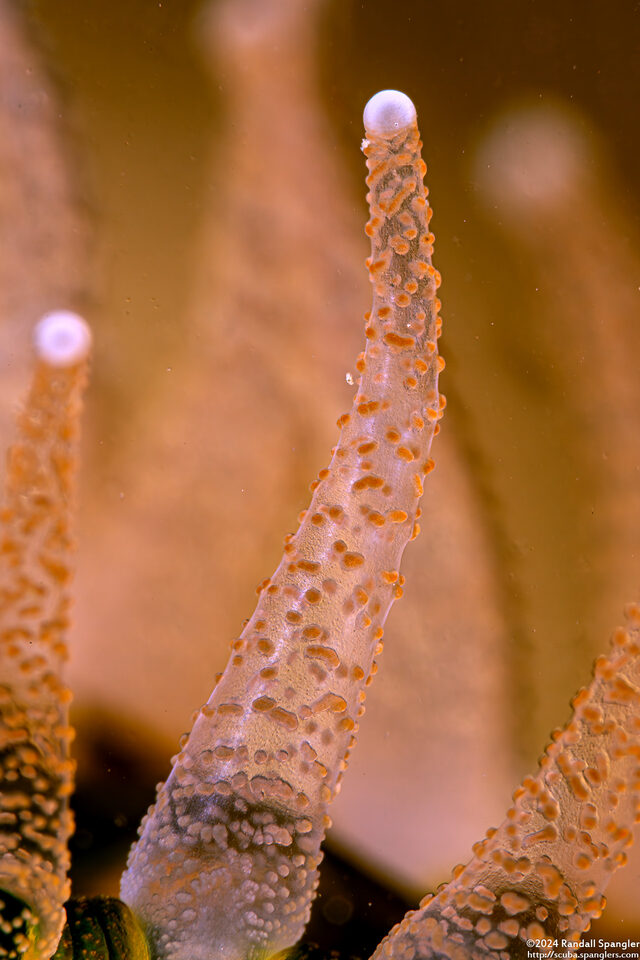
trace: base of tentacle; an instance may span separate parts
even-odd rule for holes
[[[74,898],[65,905],[67,920],[60,942],[52,960],[150,960],[149,948],[143,932],[130,908],[117,898],[98,896],[91,898]]]

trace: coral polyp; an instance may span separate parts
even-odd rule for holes
[[[68,901],[69,798],[73,785],[67,689],[62,676],[69,622],[72,540],[70,528],[77,457],[78,419],[91,337],[82,319],[67,310],[51,313],[37,326],[34,382],[18,424],[18,440],[10,450],[0,548],[0,772],[3,778],[0,805],[0,957],[33,960],[192,960],[266,958],[291,947],[302,937],[315,893],[331,803],[339,791],[377,667],[387,615],[405,586],[400,567],[406,545],[418,536],[425,480],[432,471],[431,446],[446,404],[439,391],[440,277],[432,263],[433,241],[415,106],[405,94],[385,89],[369,101],[364,113],[371,254],[367,262],[373,297],[364,322],[365,348],[356,361],[357,389],[351,410],[337,421],[340,433],[328,467],[319,472],[296,534],[286,536],[283,557],[275,572],[260,584],[257,608],[233,644],[230,659],[145,818],[122,879],[122,900]],[[455,868],[453,879],[406,918],[379,947],[375,958],[523,957],[527,940],[566,935],[573,951],[604,905],[604,889],[613,871],[624,864],[638,810],[640,740],[637,607],[630,606],[631,629],[615,633],[612,653],[597,660],[594,682],[574,700],[574,717],[547,750],[538,775],[524,780],[500,828],[490,828],[466,867]]]

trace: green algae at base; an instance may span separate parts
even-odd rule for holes
[[[149,949],[143,932],[130,909],[117,898],[98,896],[91,898],[75,898],[66,903],[67,921],[58,948],[52,960],[150,960]]]

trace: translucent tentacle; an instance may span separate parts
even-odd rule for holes
[[[436,346],[440,325],[436,292],[439,278],[431,263],[432,242],[415,110],[405,95],[385,90],[367,106],[367,155],[372,253],[368,263],[373,290],[373,308],[365,315],[367,345],[357,364],[360,376],[352,410],[340,418],[341,435],[328,468],[320,471],[309,509],[303,513],[297,534],[286,538],[283,558],[275,574],[261,585],[258,607],[233,646],[232,657],[145,819],[122,881],[122,895],[145,923],[155,958],[198,960],[215,954],[230,959],[270,953],[293,944],[302,934],[316,886],[321,844],[328,822],[327,810],[351,750],[391,602],[401,594],[400,558],[407,543],[416,533],[424,476],[433,467],[428,452],[445,403],[436,386],[441,365]]]
[[[576,950],[594,918],[599,917],[605,905],[604,890],[614,871],[625,864],[640,812],[640,604],[627,607],[628,629],[618,629],[613,635],[610,653],[596,659],[593,682],[573,699],[573,717],[564,729],[556,731],[542,758],[537,776],[527,777],[513,795],[514,802],[502,824],[474,847],[474,857],[466,866],[455,868],[452,880],[434,896],[427,896],[417,911],[411,911],[374,952],[374,960],[487,957],[530,958],[535,950],[550,956],[555,952]]]
[[[70,511],[76,466],[80,399],[85,382],[90,335],[85,323],[76,315],[62,312],[48,315],[36,328],[35,343],[37,358],[31,390],[18,420],[18,439],[9,452],[0,533],[0,898],[13,915],[22,901],[21,919],[12,916],[12,944],[1,943],[11,957],[40,958],[52,956],[65,920],[63,905],[69,894],[67,842],[73,826],[67,800],[72,790],[73,766],[68,750],[72,734],[68,719],[69,692],[60,677],[66,654],[65,640],[69,619],[72,542],[70,528]]]

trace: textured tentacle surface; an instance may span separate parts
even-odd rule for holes
[[[541,760],[538,775],[526,778],[515,792],[505,820],[474,848],[474,857],[466,866],[455,869],[452,879],[433,897],[426,897],[418,911],[410,912],[382,943],[374,955],[375,960],[450,957],[527,958],[535,947],[548,956],[556,951],[577,949],[582,935],[605,908],[604,890],[614,870],[625,864],[634,826],[640,814],[640,605],[627,608],[628,628],[615,631],[610,653],[596,659],[593,682],[573,699],[574,714],[565,729],[556,731]]]
[[[73,826],[67,802],[72,789],[73,765],[68,752],[72,732],[67,718],[70,695],[61,678],[70,603],[71,553],[70,512],[76,463],[80,399],[86,378],[86,360],[90,338],[86,324],[73,314],[50,314],[36,330],[37,365],[28,399],[18,419],[18,439],[9,452],[0,535],[0,891],[3,915],[0,942],[8,957],[42,958],[52,956],[65,921],[63,904],[69,894],[67,842]]]
[[[432,243],[415,111],[407,97],[388,90],[372,99],[365,112],[371,217],[366,229],[373,243],[369,265],[374,303],[365,317],[367,344],[357,363],[360,376],[352,410],[340,419],[341,436],[328,468],[320,471],[311,502],[295,535],[286,538],[283,559],[272,577],[261,584],[257,609],[232,647],[231,659],[197,720],[143,824],[122,882],[122,895],[145,923],[154,957],[170,960],[257,956],[291,946],[302,934],[316,886],[321,843],[328,823],[327,810],[351,749],[391,603],[401,592],[400,560],[406,544],[416,533],[424,476],[431,468],[430,447],[444,403],[438,392],[438,276],[431,264]]]

